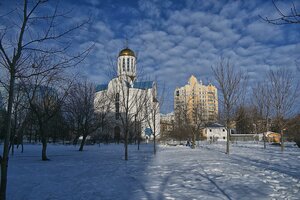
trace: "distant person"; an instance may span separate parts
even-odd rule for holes
[[[191,144],[189,139],[188,138],[186,146],[189,146],[190,148]]]

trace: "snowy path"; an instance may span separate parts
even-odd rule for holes
[[[80,153],[73,146],[49,145],[48,153],[51,161],[47,162],[40,161],[41,145],[26,145],[24,154],[17,152],[15,156],[10,158],[8,193],[9,200],[17,200],[22,199],[27,200],[55,199],[59,200],[80,199],[146,199],[150,200],[163,199],[300,199],[300,150],[292,145],[288,146],[282,154],[279,147],[270,146],[264,151],[261,144],[242,143],[232,145],[232,152],[229,156],[223,153],[225,148],[224,144],[216,144],[212,145],[202,144],[195,150],[180,146],[174,147],[160,146],[157,155],[152,156],[152,145],[142,145],[141,150],[137,151],[135,145],[130,145],[129,152],[129,161],[122,160],[123,154],[123,145],[86,146],[86,151]]]

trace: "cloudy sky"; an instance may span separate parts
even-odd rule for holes
[[[300,75],[296,68],[300,60],[300,25],[287,25],[277,26],[268,24],[260,19],[259,14],[271,18],[278,16],[271,0],[231,1],[219,0],[125,0],[65,0],[60,2],[61,8],[67,10],[72,9],[72,21],[76,20],[80,21],[89,17],[93,20],[87,27],[73,38],[79,49],[93,43],[96,45],[79,71],[95,83],[103,83],[108,81],[106,70],[111,66],[109,59],[116,59],[119,51],[125,47],[127,37],[129,46],[138,56],[138,69],[142,70],[148,79],[156,79],[160,87],[165,84],[167,97],[162,110],[165,113],[173,110],[173,93],[176,87],[184,85],[192,74],[205,83],[214,82],[210,66],[215,66],[221,57],[229,58],[234,65],[248,73],[250,83],[264,79],[266,70],[282,67],[288,68],[294,71],[296,76]],[[289,13],[293,1],[280,1],[276,4],[285,12]],[[296,7],[300,9],[300,2],[295,0]]]

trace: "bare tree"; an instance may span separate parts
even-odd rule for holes
[[[192,137],[190,127],[190,120],[188,114],[188,108],[186,103],[185,102],[181,102],[180,105],[178,102],[175,108],[175,121],[176,123],[174,127],[174,131],[173,133],[176,139],[183,140],[185,140]]]
[[[136,120],[141,121],[144,119],[145,110],[144,110],[147,104],[148,98],[147,90],[136,88],[134,88],[134,84],[133,79],[130,83],[120,77],[114,79],[114,85],[111,90],[107,92],[107,97],[111,102],[115,102],[116,120],[120,120],[123,128],[124,134],[125,156],[125,160],[128,160],[128,145],[130,128],[134,126],[134,122],[136,121],[135,117],[141,117]]]
[[[292,5],[289,13],[285,13],[282,9],[278,7],[275,0],[272,0],[273,5],[276,11],[279,16],[275,18],[271,19],[267,17],[264,17],[260,16],[263,20],[269,23],[277,25],[292,24],[300,24],[300,13],[296,7],[295,3],[292,3]]]
[[[65,110],[67,114],[69,120],[73,125],[76,135],[77,140],[81,135],[83,138],[80,145],[79,151],[83,151],[83,148],[86,141],[87,136],[94,132],[100,127],[101,123],[97,117],[94,106],[94,100],[95,88],[93,84],[89,83],[85,80],[86,81],[75,83],[71,88],[65,104]]]
[[[56,62],[38,71],[39,74],[48,72],[54,69],[65,67],[72,66],[81,61],[86,56],[87,50],[73,55],[67,54],[71,45],[71,38],[67,39],[65,36],[70,35],[74,31],[86,24],[86,21],[68,27],[60,21],[65,20],[68,12],[59,12],[59,4],[56,5],[52,13],[41,12],[40,8],[46,8],[48,1],[46,0],[38,0],[30,2],[29,0],[23,0],[22,8],[21,6],[20,8],[16,1],[16,8],[14,8],[9,12],[1,16],[1,21],[5,22],[0,30],[0,65],[8,75],[7,84],[8,92],[6,130],[6,134],[4,138],[3,153],[1,161],[1,181],[0,198],[4,200],[6,197],[7,173],[9,146],[9,141],[11,133],[12,112],[13,106],[15,83],[18,78],[23,77],[30,77],[38,74],[36,70],[39,66],[36,62],[30,62],[32,60],[33,54],[39,54],[39,58],[50,59]]]
[[[146,128],[141,126],[143,125],[141,124],[147,124],[150,128],[149,134],[153,134],[152,126],[148,125],[150,122],[153,126],[151,119],[152,121],[152,116],[150,116],[153,111],[151,110],[154,108],[159,109],[159,107],[157,107],[153,106],[157,104],[151,101],[155,101],[155,99],[154,98],[150,98],[150,96],[147,97],[146,90],[142,91],[141,90],[139,96],[140,94],[141,99],[139,98],[134,98],[135,103],[136,107],[139,111],[134,114],[134,121],[130,123],[130,129],[134,131],[133,138],[134,136],[135,144],[137,141],[137,149],[140,150],[140,144],[143,139],[142,134],[142,128]],[[152,95],[157,92],[152,91]],[[154,87],[155,87],[156,90],[156,84]]]
[[[28,122],[29,118],[29,109],[27,105],[28,103],[26,96],[21,85],[16,85],[16,92],[13,105],[13,122],[11,139],[10,146],[12,156],[14,153],[14,144],[17,143],[17,147],[18,147],[20,143],[22,147],[22,153],[23,151],[23,132]]]
[[[46,74],[35,76],[22,80],[22,85],[23,89],[26,94],[29,104],[30,109],[34,116],[37,122],[39,132],[42,142],[42,160],[44,161],[49,160],[46,153],[49,136],[48,130],[50,122],[60,111],[64,101],[68,93],[71,83],[66,80],[60,77],[61,73],[50,71]]]
[[[291,99],[290,97],[296,98],[297,95],[295,91],[292,83],[294,80],[292,73],[284,69],[280,69],[282,70],[276,71],[270,70],[268,75],[269,79],[269,82],[272,81],[270,85],[270,95],[272,95],[272,102],[272,110],[276,113],[272,113],[275,115],[275,120],[277,124],[277,128],[281,131],[281,150],[284,150],[283,130],[286,129],[286,120],[283,119],[287,116],[290,111],[291,107],[294,105],[295,99]],[[293,2],[289,12],[285,12],[276,4],[275,0],[272,0],[273,5],[279,17],[271,19],[264,17],[260,16],[263,20],[271,24],[277,25],[294,24],[300,24],[300,13],[294,2]],[[299,65],[296,59],[296,68],[299,72]],[[298,89],[298,82],[296,88]]]
[[[250,134],[254,132],[255,130],[255,126],[253,122],[253,118],[252,115],[254,112],[253,108],[244,104],[245,105],[241,104],[243,105],[239,105],[235,112],[236,116],[235,115],[236,127],[236,132],[242,134]]]
[[[106,136],[109,135],[109,129],[111,129],[114,127],[111,127],[112,123],[112,121],[109,115],[112,108],[112,102],[107,100],[106,98],[100,98],[96,96],[94,100],[94,111],[96,115],[96,117],[99,122],[100,129],[97,130],[94,137],[98,139],[99,141],[99,146],[100,144],[100,140],[101,136],[103,139],[103,136],[107,138]],[[117,138],[118,140],[117,142],[119,143],[119,138]],[[107,91],[103,91],[104,94]]]
[[[230,60],[225,60],[221,58],[220,62],[216,65],[212,67],[213,74],[215,79],[217,83],[217,87],[221,94],[220,102],[223,107],[225,113],[225,117],[227,132],[227,138],[226,153],[229,154],[230,129],[230,123],[234,109],[237,107],[240,101],[244,97],[243,93],[245,88],[246,81],[246,77],[242,71],[235,68],[229,61]]]
[[[177,133],[175,133],[175,124],[174,120],[175,118],[174,114],[169,114],[169,116],[161,116],[160,119],[160,141],[166,142],[167,141],[171,139],[176,139],[180,140],[181,139],[177,138]]]
[[[192,148],[194,149],[196,146],[196,140],[200,138],[198,137],[203,135],[202,134],[201,132],[209,121],[207,113],[208,109],[204,107],[204,105],[199,98],[196,98],[196,95],[192,95],[191,97],[187,97],[186,102],[184,104],[178,105],[176,114],[176,121],[179,122],[177,128],[181,129],[188,133],[189,134],[185,135],[192,139]],[[195,93],[194,89],[193,87],[192,94]]]
[[[262,123],[263,121],[264,123],[263,129],[262,127],[263,135],[264,148],[266,148],[266,137],[265,132],[269,131],[269,121],[271,109],[271,96],[268,82],[258,82],[252,89],[252,103],[257,109],[259,113],[259,115],[262,117]],[[257,129],[261,123],[261,122],[259,122],[255,124]]]
[[[159,127],[157,127],[157,122],[160,121],[160,107],[162,106],[164,97],[164,89],[162,90],[162,94],[160,95],[160,99],[158,99],[157,90],[156,86],[155,84],[154,89],[152,92],[152,99],[148,100],[147,103],[145,110],[146,112],[146,120],[148,125],[152,131],[153,139],[153,151],[155,155],[156,153],[156,141],[157,135],[158,137],[160,133],[158,133]]]
[[[269,89],[269,93],[271,96],[271,103],[274,119],[278,128],[281,133],[281,150],[283,151],[284,147],[283,132],[286,128],[286,119],[292,114],[293,108],[298,97],[299,83],[296,82],[294,77],[292,71],[285,68],[281,68],[277,70],[270,70],[268,73]]]
[[[294,140],[296,144],[300,149],[300,115],[299,113],[294,117],[289,119],[288,122],[287,126],[289,127],[286,132],[289,137]]]
[[[3,109],[4,107],[4,100],[2,95],[2,91],[0,89],[0,109]]]
[[[0,109],[0,139],[3,140],[5,131],[5,125],[4,127],[5,121],[6,112],[5,109],[1,108]]]

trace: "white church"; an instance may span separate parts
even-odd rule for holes
[[[94,103],[96,112],[102,112],[105,108],[107,113],[106,120],[110,125],[108,129],[110,138],[119,140],[124,138],[125,130],[127,129],[129,133],[129,140],[139,137],[143,139],[150,139],[154,136],[159,137],[160,129],[160,116],[159,103],[157,99],[157,92],[156,83],[153,81],[141,81],[137,76],[137,69],[135,53],[130,48],[121,49],[117,59],[117,76],[111,80],[106,84],[99,85],[96,87],[96,91]]]

